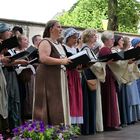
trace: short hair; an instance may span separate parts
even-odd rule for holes
[[[36,37],[41,37],[41,35],[37,34],[38,35],[34,35],[32,38],[32,43],[34,44]]]
[[[101,36],[101,39],[103,43],[107,40],[114,38],[114,32],[110,31],[104,31]]]
[[[92,29],[87,29],[83,31],[82,36],[82,41],[83,43],[87,43],[89,40],[89,39],[91,36],[96,34],[98,32],[96,30]]]
[[[14,26],[12,30],[14,34],[17,30],[18,31],[22,34],[23,34],[23,30],[22,27],[18,26]]]

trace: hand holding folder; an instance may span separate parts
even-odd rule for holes
[[[28,59],[30,64],[31,63],[34,64],[32,63],[37,62],[38,58],[38,51],[35,47],[31,46],[30,47],[26,49],[26,50],[16,54],[14,56],[10,57],[11,61],[13,61],[19,59]]]
[[[68,58],[73,62],[68,64],[68,65],[65,66],[68,68],[72,68],[70,69],[75,68],[78,67],[76,66],[83,64],[81,65],[88,64],[91,59],[90,58],[88,55],[88,52],[85,50],[79,52],[78,53],[73,55],[69,57]]]
[[[136,60],[140,59],[140,47],[138,48],[131,49],[127,51],[122,51],[114,53],[113,53],[99,57],[96,59],[90,59],[89,55],[87,50],[85,50],[81,51],[76,54],[69,57],[68,58],[73,62],[68,65],[65,66],[68,68],[75,68],[79,65],[82,64],[84,67],[84,65],[87,66],[93,64],[97,62],[107,62],[111,60],[112,61],[124,60],[128,60],[131,59]]]

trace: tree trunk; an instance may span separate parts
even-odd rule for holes
[[[109,20],[108,18],[109,22],[108,20],[108,25],[107,29],[109,30],[116,31],[118,30],[118,22],[117,13],[118,1],[116,0],[108,0],[108,16]]]

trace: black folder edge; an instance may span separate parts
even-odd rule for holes
[[[86,64],[90,63],[90,64],[93,63],[93,64],[97,62],[106,62],[110,60],[114,61],[123,60],[134,59],[135,62],[136,60],[140,59],[140,48],[133,48],[135,49],[131,49],[127,51],[122,51],[114,53],[113,53],[106,55],[98,57],[98,59],[96,60],[88,60],[90,61]],[[66,65],[66,67],[70,67],[70,63],[69,65]],[[74,60],[73,61],[72,59],[73,63],[75,63]],[[76,64],[72,64],[75,66],[76,66]],[[131,54],[133,54],[132,56],[131,58]],[[84,62],[81,63],[85,64]]]
[[[29,53],[30,52],[24,51],[19,53],[18,53],[14,55],[11,57],[10,56],[11,61],[13,61],[19,59],[23,59],[27,57]]]
[[[140,59],[140,47],[136,48],[133,48],[126,51],[121,51],[117,53],[113,53],[99,57],[98,58],[99,60],[98,61],[102,62],[106,62],[112,59],[113,61],[122,60],[126,60],[133,59],[133,61],[136,61]]]
[[[9,38],[3,41],[2,42],[0,45],[0,53],[3,49],[8,48],[6,49],[11,49],[16,47],[20,45],[19,44],[18,40],[16,36]]]
[[[121,60],[125,59],[124,58],[124,51],[121,51],[117,53],[113,53],[99,57],[98,56],[98,61],[101,62],[106,62],[110,60],[116,61]]]
[[[89,57],[87,54],[83,54],[83,55],[77,57],[77,58],[71,59],[69,59],[73,62],[68,64],[69,65],[65,65],[67,69],[68,68],[76,68],[78,65],[83,64],[81,65],[88,64],[89,63],[91,59]],[[80,61],[80,62],[79,63],[79,61]]]
[[[32,64],[35,60],[37,58],[38,59],[38,49],[32,46],[29,47],[26,49],[27,52],[29,52],[28,56],[27,56],[30,61],[33,61],[33,62],[31,62]],[[30,63],[30,62],[29,63]]]
[[[140,47],[136,47],[138,48],[133,48],[128,50],[124,52],[124,60],[130,59],[134,59],[135,62],[136,60],[140,59]]]
[[[32,45],[25,50],[30,53],[30,54],[37,51],[38,49],[34,47]]]

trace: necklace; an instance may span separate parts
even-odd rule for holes
[[[59,44],[57,40],[55,41],[51,39],[50,40],[51,42],[57,45]]]

